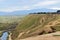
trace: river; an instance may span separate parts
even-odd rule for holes
[[[1,40],[7,40],[8,36],[8,32],[3,32],[3,35],[1,36]]]

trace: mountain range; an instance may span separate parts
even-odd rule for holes
[[[41,12],[56,12],[57,10],[50,9],[42,8],[43,9],[38,9],[26,10],[19,10],[11,12],[0,12],[0,16],[11,15],[26,15],[30,13]]]

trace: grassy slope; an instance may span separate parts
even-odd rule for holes
[[[41,32],[40,31],[42,28],[43,30],[43,27],[49,23],[49,22],[54,21],[60,18],[57,17],[60,17],[60,15],[56,14],[31,14],[25,17],[24,18],[15,29],[16,30],[12,31],[12,39],[15,40],[18,36],[20,33],[24,32],[24,34],[19,38],[24,38],[28,36],[26,35],[30,36],[28,35],[35,33],[35,32],[39,33],[37,31]],[[31,32],[28,32],[29,31]],[[29,33],[26,33],[27,32]]]

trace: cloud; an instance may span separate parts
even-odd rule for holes
[[[29,10],[30,7],[29,6],[25,6],[20,9],[22,10]]]
[[[7,12],[11,12],[19,10],[30,10],[29,6],[17,7],[18,6],[13,7],[15,6],[11,7],[5,8],[0,8],[0,11],[4,12],[2,11]]]
[[[57,1],[41,1],[43,2],[39,2],[33,6],[45,6],[52,5],[58,3]]]
[[[0,11],[9,12],[15,11],[18,10],[28,10],[40,8],[47,8],[56,9],[60,9],[58,8],[60,1],[60,0],[25,0],[27,1],[21,0],[0,0]],[[52,5],[54,6],[58,6],[56,7],[52,7]],[[58,4],[57,5],[57,3],[58,3]]]
[[[60,8],[59,7],[55,7],[53,8],[49,8],[51,9],[60,10]]]

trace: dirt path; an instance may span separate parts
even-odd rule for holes
[[[11,35],[13,34],[11,33],[10,32],[9,39],[7,40],[12,40]]]
[[[46,25],[43,27],[48,27],[53,26],[57,24],[60,23],[59,20],[60,22],[60,19],[53,21],[50,22]],[[24,33],[23,31],[22,34],[21,32],[17,38],[19,39]],[[49,34],[47,38],[53,35]],[[42,40],[45,36],[44,34],[44,37],[39,40]],[[39,39],[40,35],[39,37],[36,38]],[[54,37],[53,39],[55,39]],[[51,25],[50,26],[50,24],[51,24]],[[42,37],[42,36],[41,35],[41,37]],[[51,39],[52,39],[52,38],[51,37]],[[34,38],[34,40],[35,40],[35,39]],[[46,40],[47,40],[47,39],[46,38]]]
[[[56,33],[46,34],[34,37],[30,37],[25,39],[19,39],[22,40],[60,40],[60,36],[52,36],[55,35],[60,35],[60,32],[54,32]]]
[[[54,26],[55,25],[59,23],[60,23],[59,21],[60,19],[50,22],[46,25],[44,26],[47,27]],[[50,24],[52,25],[49,25]]]

